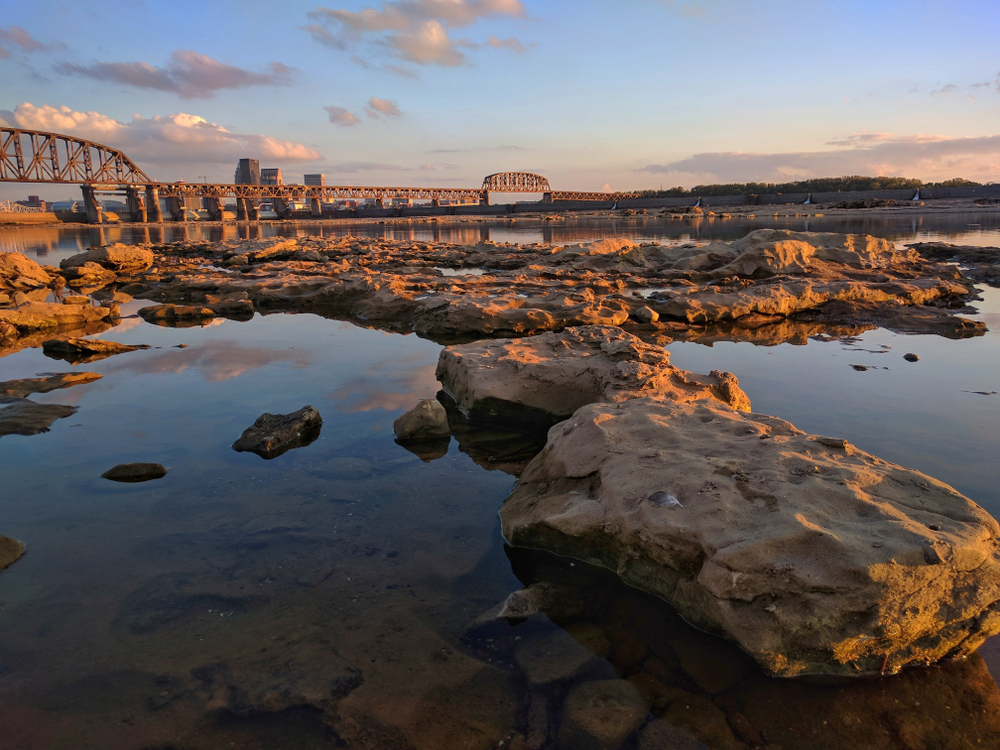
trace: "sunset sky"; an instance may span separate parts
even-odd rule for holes
[[[558,189],[613,190],[748,180],[772,181],[859,173],[1000,181],[1000,8],[998,0],[939,1],[641,0],[555,2],[535,0],[407,0],[315,6],[297,3],[122,0],[116,3],[45,2],[5,3],[0,25],[0,119],[6,125],[78,134],[122,149],[155,179],[231,182],[237,158],[248,155],[284,171],[286,182],[299,182],[303,172],[325,172],[328,184],[477,186],[487,173],[512,170],[539,171]],[[46,197],[79,197],[77,188],[30,188]],[[0,197],[22,197],[29,185],[0,188]]]

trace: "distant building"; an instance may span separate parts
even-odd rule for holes
[[[280,168],[266,168],[260,170],[260,184],[265,185],[279,185],[283,184],[282,174]]]
[[[307,186],[326,186],[325,178],[325,174],[304,174],[304,184]]]
[[[256,185],[261,184],[261,170],[257,159],[244,158],[239,160],[238,164],[234,177],[235,184],[252,184]]]

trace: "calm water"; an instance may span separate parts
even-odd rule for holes
[[[30,552],[0,576],[0,748],[333,747],[495,748],[511,726],[527,732],[540,699],[557,729],[562,692],[530,686],[513,665],[526,644],[558,644],[561,628],[599,627],[609,645],[588,676],[650,674],[702,697],[701,730],[727,732],[719,706],[744,716],[781,748],[990,747],[1000,692],[987,667],[1000,677],[993,644],[969,660],[840,688],[766,679],[728,646],[688,629],[663,605],[569,562],[505,551],[496,513],[515,480],[502,470],[502,446],[473,433],[435,460],[425,462],[393,443],[392,420],[438,389],[433,374],[440,347],[428,341],[307,315],[272,315],[185,329],[158,328],[131,316],[101,338],[153,347],[74,367],[30,349],[0,359],[0,381],[71,370],[103,373],[102,380],[32,398],[80,407],[43,435],[0,437],[0,533],[24,540]],[[699,372],[734,371],[758,411],[785,417],[803,429],[846,438],[868,451],[939,477],[1000,516],[1000,397],[973,394],[1000,390],[1000,292],[987,288],[978,307],[990,330],[985,336],[957,341],[873,330],[851,341],[811,340],[803,346],[671,343],[672,363]],[[306,404],[318,407],[325,420],[319,440],[268,462],[229,446],[263,411],[287,413]],[[525,625],[469,629],[473,620],[523,584],[554,580],[581,593],[583,605]],[[165,479],[134,485],[109,483],[99,475],[114,464],[155,460],[170,469]],[[312,707],[348,692],[331,720]],[[950,239],[966,243],[989,235],[967,232]],[[57,242],[47,260],[71,251]],[[907,351],[921,355],[917,364],[901,359]],[[0,238],[13,250],[9,229]]]
[[[623,237],[638,242],[678,243],[718,239],[733,240],[759,228],[785,228],[805,231],[867,233],[901,242],[941,240],[957,244],[1000,246],[1000,212],[943,215],[939,213],[842,218],[832,215],[809,219],[758,215],[754,218],[709,218],[682,220],[649,216],[626,217],[612,220],[575,218],[570,214],[550,223],[519,215],[512,221],[459,224],[431,223],[394,224],[290,223],[269,223],[253,225],[226,225],[172,224],[150,227],[126,226],[101,226],[14,227],[0,228],[0,248],[22,252],[40,263],[55,265],[62,259],[91,247],[117,242],[134,243],[207,239],[213,241],[252,237],[287,236],[319,236],[336,237],[348,234],[406,240],[475,244],[487,240],[498,242],[564,244],[608,237]]]

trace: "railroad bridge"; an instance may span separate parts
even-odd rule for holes
[[[279,217],[286,214],[292,201],[309,201],[313,215],[321,215],[321,202],[339,199],[371,199],[380,207],[385,199],[406,199],[429,200],[435,206],[443,200],[471,200],[488,205],[490,193],[542,193],[542,203],[561,201],[610,201],[637,196],[633,194],[553,191],[545,177],[529,172],[505,172],[488,175],[479,188],[274,185],[170,182],[160,182],[152,179],[120,150],[71,135],[15,128],[1,127],[0,132],[0,182],[81,184],[88,221],[98,223],[103,219],[97,195],[111,193],[125,196],[128,212],[133,221],[163,221],[160,198],[167,199],[171,218],[184,220],[184,198],[201,198],[211,219],[222,220],[225,199],[236,199],[237,220],[256,219],[261,201],[271,201]]]

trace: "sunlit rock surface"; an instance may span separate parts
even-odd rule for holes
[[[893,672],[904,666],[967,654],[1000,629],[1000,528],[992,517],[969,499],[930,477],[876,458],[839,439],[804,434],[782,419],[738,412],[712,400],[684,403],[637,397],[623,403],[586,405],[550,430],[546,447],[529,465],[501,511],[504,537],[514,545],[548,550],[613,569],[627,582],[666,599],[693,624],[733,639],[772,675],[829,674],[852,676]]]

